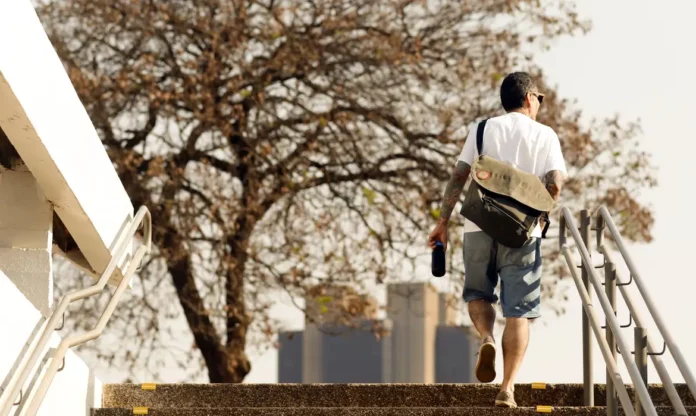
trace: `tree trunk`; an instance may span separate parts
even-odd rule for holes
[[[246,338],[250,320],[247,313],[244,286],[245,265],[248,257],[247,248],[249,235],[246,231],[246,226],[243,226],[240,233],[233,237],[228,239],[228,245],[230,249],[230,257],[228,264],[226,279],[226,311],[227,315],[226,326],[226,350],[238,382],[242,382],[251,369],[251,364],[245,351],[246,345]]]
[[[239,378],[227,352],[223,347],[219,336],[210,319],[209,314],[195,284],[191,261],[189,256],[183,254],[168,261],[167,266],[177,292],[179,300],[190,328],[193,334],[195,342],[203,357],[208,371],[210,383],[239,382]],[[179,239],[173,235],[174,231],[170,230],[166,239],[166,243],[171,243]],[[173,252],[182,252],[177,249]]]

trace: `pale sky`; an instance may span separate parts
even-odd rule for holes
[[[696,150],[696,144],[692,143],[691,119],[696,102],[696,77],[692,73],[696,57],[693,41],[696,37],[696,25],[691,21],[696,12],[696,3],[685,0],[656,1],[638,0],[580,0],[578,10],[581,15],[593,19],[593,29],[588,35],[562,39],[547,53],[540,56],[538,61],[553,85],[558,85],[562,97],[579,99],[578,106],[589,116],[610,116],[618,112],[627,120],[641,118],[643,131],[642,148],[653,153],[653,162],[658,168],[659,189],[644,194],[642,200],[653,207],[656,215],[655,240],[648,245],[631,245],[631,251],[651,295],[692,369],[696,369],[696,337],[693,333],[692,314],[687,306],[696,294],[696,276],[685,261],[695,255],[690,242],[696,235],[696,222],[685,221],[680,209],[686,205],[681,201],[692,188],[689,174],[679,174],[693,164],[692,157]],[[566,315],[556,319],[548,312],[542,322],[533,326],[531,343],[517,382],[582,382],[581,307],[573,286]],[[277,382],[277,353],[273,350],[252,359],[253,370],[245,381],[250,383]],[[290,308],[279,308],[275,314],[283,316],[289,327],[302,328],[302,315]],[[595,348],[595,381],[604,382],[604,367],[599,349]],[[684,382],[669,356],[664,359],[675,381]],[[628,319],[625,307],[620,299],[619,320],[623,323]],[[501,382],[502,362],[500,357],[497,361],[499,377],[494,382]],[[651,364],[649,376],[651,382],[659,382]],[[633,341],[631,328],[624,333],[631,345]],[[624,365],[620,363],[624,379],[630,383]]]

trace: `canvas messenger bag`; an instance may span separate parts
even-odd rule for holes
[[[508,164],[482,154],[483,144],[483,136],[486,120],[478,124],[477,135],[477,147],[479,156],[471,168],[472,179],[465,197],[460,213],[499,243],[510,248],[520,248],[530,239],[530,235],[537,225],[542,226],[542,239],[546,234],[550,224],[548,213],[555,207],[555,202],[540,179],[532,173],[522,171]]]

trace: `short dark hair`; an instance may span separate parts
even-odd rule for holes
[[[514,72],[506,76],[502,83],[500,90],[501,101],[504,109],[508,112],[523,107],[527,93],[536,91],[536,84],[530,75],[525,72]]]

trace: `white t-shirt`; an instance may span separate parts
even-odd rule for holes
[[[491,118],[486,122],[483,138],[482,153],[500,161],[505,162],[521,170],[536,174],[542,181],[549,171],[558,170],[567,175],[566,167],[561,149],[559,138],[552,128],[537,122],[526,115],[516,112],[512,112],[501,116]],[[476,124],[469,133],[458,160],[473,166],[474,161],[478,156],[476,145],[476,137],[478,124]],[[480,228],[470,221],[465,221],[464,232],[480,231]],[[531,235],[535,237],[541,237],[541,230],[538,225]]]

